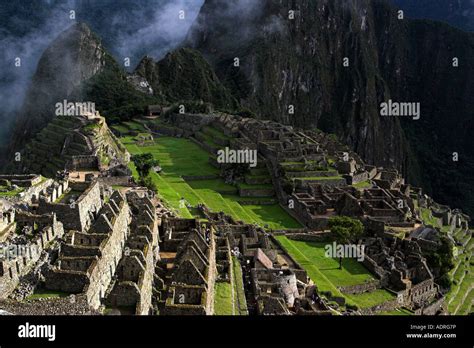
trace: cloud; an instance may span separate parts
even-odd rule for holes
[[[87,23],[101,38],[105,46],[120,62],[125,57],[131,57],[132,69],[145,54],[150,55],[158,59],[181,43],[205,0],[143,0],[134,2],[127,0],[104,0],[98,1],[76,0],[24,0],[20,2],[0,2],[0,11],[8,19],[0,23],[0,62],[1,66],[0,73],[0,143],[5,141],[8,137],[9,126],[21,107],[32,77],[36,70],[38,62],[43,52],[59,34],[76,21],[69,19],[70,10],[76,10],[76,20]],[[15,60],[18,56],[21,60],[21,67],[15,67]],[[180,11],[184,11],[184,19],[180,19]]]
[[[48,10],[48,19],[37,24],[36,19],[21,12],[10,17],[10,27],[5,26],[0,28],[0,63],[0,105],[0,139],[4,139],[9,129],[9,122],[21,106],[32,76],[36,69],[38,61],[42,53],[57,35],[71,25],[71,21],[68,16],[72,1],[68,1],[51,7],[51,1],[43,3]],[[30,26],[32,30],[24,30]],[[9,6],[5,4],[1,6]]]
[[[146,54],[158,59],[162,58],[165,54],[180,44],[185,37],[190,27],[195,20],[204,1],[205,0],[176,0],[167,3],[160,7],[153,7],[151,15],[147,7],[138,8],[133,15],[144,20],[140,20],[141,26],[132,31],[124,30],[119,33],[117,45],[113,48],[123,57],[135,57]],[[123,16],[119,15],[114,18],[114,22],[118,25],[125,26]]]

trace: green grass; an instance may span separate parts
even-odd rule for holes
[[[358,304],[362,308],[366,308],[374,306],[381,303],[395,299],[395,295],[384,289],[377,289],[377,290],[370,292],[354,295],[345,295],[354,302]]]
[[[127,127],[120,125],[112,125],[110,128],[119,132],[122,134],[126,134],[130,131]]]
[[[58,291],[54,291],[45,289],[38,289],[31,295],[26,298],[26,300],[33,300],[43,298],[60,298],[69,296],[71,294],[67,293]]]
[[[369,188],[372,187],[372,183],[371,185],[370,181],[362,181],[364,182],[360,182],[356,184],[353,184],[352,186],[359,189]]]
[[[425,224],[430,225],[431,225],[434,227],[441,227],[438,219],[432,216],[430,209],[424,208],[420,208],[421,214],[421,218]]]
[[[237,188],[233,185],[227,184],[221,179],[214,179],[210,180],[202,180],[192,181],[188,182],[189,186],[193,188],[194,189],[209,189],[220,192],[228,192],[232,194],[237,192]]]
[[[261,184],[251,185],[253,184],[240,183],[239,186],[239,188],[246,189],[265,189],[265,190],[269,189],[273,189],[273,185],[271,184]]]
[[[201,132],[202,139],[201,141],[208,145],[212,148],[216,149],[220,149],[222,146],[215,142],[215,137],[212,136],[208,134],[202,133]]]
[[[446,298],[448,305],[448,311],[452,314],[457,314],[464,315],[469,313],[469,309],[474,298],[474,289],[469,292],[469,287],[473,284],[474,280],[474,266],[467,263],[463,263],[466,261],[461,261],[461,263],[454,274],[453,278],[457,280],[458,284],[453,284],[450,291],[446,296]],[[468,292],[468,296],[467,296],[463,303],[461,303],[462,297]]]
[[[142,123],[134,121],[129,121],[131,122],[125,122],[123,123],[128,129],[140,132],[142,132],[146,133],[147,131],[145,127],[144,127]]]
[[[0,192],[0,197],[11,197],[15,196],[24,191],[24,189],[23,188],[19,188],[14,190],[9,188],[5,186],[1,186],[0,188],[2,189],[6,189],[9,191]]]
[[[393,300],[395,296],[386,290],[380,289],[372,292],[355,295],[350,295],[342,294],[337,288],[364,283],[375,279],[365,267],[354,259],[343,259],[342,265],[342,269],[339,269],[339,260],[325,257],[324,243],[316,243],[290,240],[285,236],[278,236],[276,237],[292,257],[307,271],[309,276],[317,286],[320,291],[330,291],[333,295],[345,297],[348,304],[355,304],[361,308],[366,308],[371,307],[389,300]]]
[[[230,283],[224,282],[216,282],[215,286],[214,299],[214,315],[234,315],[234,310],[232,294],[232,287]]]
[[[240,205],[236,187],[224,183],[222,179],[185,181],[181,176],[196,176],[219,175],[219,170],[208,163],[209,154],[193,142],[185,138],[157,137],[153,146],[137,146],[133,137],[125,137],[121,140],[131,154],[150,153],[159,161],[162,170],[160,174],[152,172],[151,177],[158,188],[158,194],[165,202],[167,206],[175,210],[183,217],[192,217],[190,210],[180,204],[182,197],[191,207],[203,203],[212,211],[218,212],[222,211],[237,220],[241,220],[247,223],[256,223],[262,226],[268,225],[268,228],[275,229],[302,228],[300,224],[284,211],[278,204],[270,205]],[[130,166],[135,178],[139,176],[132,164]]]
[[[226,140],[232,139],[219,130],[215,128],[207,126],[203,129],[205,132],[206,133],[217,138],[218,138]]]
[[[398,316],[409,315],[413,315],[414,313],[408,310],[403,308],[399,308],[391,311],[386,311],[378,312],[377,315],[393,315]]]
[[[468,273],[465,276],[462,283],[460,284],[454,297],[450,296],[450,294],[448,294],[448,298],[452,298],[451,302],[449,302],[448,307],[448,311],[453,314],[458,314],[458,312],[461,306],[462,306],[461,301],[463,297],[469,290],[469,286],[474,282],[474,278],[473,275]],[[471,290],[470,295],[474,294]],[[465,299],[468,300],[469,296]]]
[[[241,266],[239,261],[234,255],[232,258],[232,262],[234,281],[234,304],[235,314],[242,315],[247,315],[248,313],[245,294],[244,289],[243,280],[243,276]]]
[[[215,287],[214,310],[214,315],[247,315],[248,313],[243,283],[242,270],[239,262],[236,257],[232,257],[233,283],[233,288],[230,283],[224,282],[216,282]]]

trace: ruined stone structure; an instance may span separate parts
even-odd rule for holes
[[[22,161],[18,163],[18,168],[14,168],[17,173],[39,173],[52,178],[57,171],[66,169],[71,171],[82,170],[100,170],[120,164],[125,164],[129,162],[130,156],[124,147],[107,126],[105,119],[99,115],[84,114],[80,116],[58,116],[54,118],[35,137],[26,147],[22,153]]]
[[[40,213],[52,211],[56,213],[59,220],[63,222],[65,229],[81,231],[87,230],[90,226],[96,215],[102,206],[102,201],[100,191],[100,186],[98,182],[90,183],[86,182],[80,183],[72,183],[67,187],[69,191],[63,191],[64,196],[57,196],[61,191],[56,192],[53,190],[49,196],[40,196],[39,200],[38,209]]]
[[[46,288],[71,293],[85,293],[92,308],[98,308],[112,279],[123,251],[126,239],[129,233],[128,228],[131,220],[129,207],[125,199],[119,192],[115,191],[108,201],[99,211],[95,220],[91,224],[89,229],[86,225],[82,230],[71,230],[67,236],[67,243],[62,245],[56,267],[46,278]]]
[[[169,117],[169,125],[164,127],[180,129],[182,133],[173,135],[188,136],[211,154],[210,163],[220,168],[221,164],[217,163],[215,156],[219,148],[210,146],[205,140],[205,127],[212,127],[227,135],[227,139],[213,138],[214,142],[222,148],[227,147],[238,150],[250,149],[258,151],[258,166],[268,171],[270,179],[260,179],[256,182],[250,182],[246,180],[246,184],[254,184],[258,186],[239,188],[239,195],[246,197],[269,197],[276,195],[281,205],[293,216],[311,230],[324,230],[327,226],[328,219],[337,214],[382,221],[386,224],[404,225],[413,227],[415,221],[413,200],[411,196],[411,188],[404,181],[397,171],[378,168],[365,164],[358,155],[342,145],[329,135],[320,132],[296,130],[292,127],[272,122],[223,114],[203,115],[174,114]],[[261,188],[258,184],[274,184],[267,188]],[[363,184],[360,189],[357,184]]]
[[[217,151],[226,147],[237,150],[258,150],[258,171],[268,170],[269,178],[245,178],[245,188],[238,191],[241,196],[269,197],[275,195],[283,208],[305,226],[304,230],[287,234],[291,238],[316,241],[331,240],[331,235],[327,232],[329,219],[335,216],[348,216],[362,220],[367,234],[373,238],[362,241],[373,248],[372,241],[381,239],[385,251],[376,258],[376,252],[366,258],[366,267],[380,278],[357,288],[340,289],[345,293],[359,293],[383,287],[397,294],[397,300],[366,311],[368,315],[374,311],[391,310],[403,306],[413,309],[417,313],[436,313],[442,310],[442,292],[422,255],[440,249],[440,226],[448,230],[448,237],[460,247],[465,247],[470,238],[453,238],[453,232],[463,230],[469,236],[468,225],[469,217],[456,210],[437,204],[420,189],[406,184],[402,176],[395,170],[368,165],[355,153],[339,143],[333,136],[317,131],[300,130],[273,122],[217,113],[204,115],[173,114],[164,119],[165,123],[156,130],[166,129],[164,134],[188,137],[210,153],[209,163],[223,170],[223,165],[216,160]],[[272,275],[275,265],[265,240],[255,236],[250,228],[243,241],[229,237],[228,242],[231,248],[238,246],[240,254],[253,259],[248,261],[256,265],[252,282],[257,285],[260,279],[269,286],[260,287],[274,293],[278,283]],[[224,221],[222,214],[209,212],[202,208],[201,213],[221,231],[223,226],[238,225],[235,221]],[[286,313],[285,296],[279,300],[271,299],[268,306],[260,304],[254,308],[268,308],[282,314]],[[254,256],[248,254],[246,238],[253,238],[252,246],[260,245]],[[222,250],[222,277],[227,277],[226,256]],[[224,135],[207,140],[213,133],[208,128],[216,130]],[[430,215],[430,221],[434,221],[436,226],[426,226],[426,210]],[[225,250],[228,241],[220,241],[217,233],[220,249]],[[299,299],[297,304],[304,314],[307,308]],[[386,260],[396,260],[387,269]],[[262,184],[272,186],[261,189]],[[256,285],[254,292],[261,288]]]
[[[161,309],[164,314],[175,315],[188,315],[195,314],[204,315],[213,313],[214,300],[213,296],[217,270],[216,265],[216,250],[214,233],[210,226],[202,225],[196,220],[165,218],[161,227],[161,234],[163,241],[163,245],[160,251],[164,253],[157,268],[157,274],[158,280],[161,285],[160,292]]]
[[[405,307],[417,314],[437,314],[445,312],[444,290],[436,283],[436,274],[427,264],[426,255],[437,251],[442,245],[440,228],[461,249],[470,241],[469,218],[460,211],[437,204],[420,189],[407,185],[397,171],[367,165],[355,154],[328,135],[315,131],[303,131],[271,122],[220,114],[194,115],[171,114],[160,132],[177,136],[187,136],[210,153],[209,163],[221,169],[222,175],[236,186],[234,193],[246,198],[242,204],[252,204],[252,197],[269,204],[279,203],[290,214],[303,224],[304,228],[285,231],[271,231],[235,220],[221,212],[213,212],[203,205],[196,206],[196,219],[180,219],[147,189],[137,187],[123,163],[106,169],[97,162],[99,154],[73,155],[68,159],[72,169],[93,167],[101,172],[78,176],[74,182],[65,170],[53,180],[34,175],[0,175],[0,186],[19,189],[18,195],[1,200],[0,245],[18,244],[37,247],[41,256],[26,255],[0,260],[0,298],[9,300],[18,289],[24,287],[23,280],[35,268],[35,275],[25,294],[38,288],[66,293],[78,303],[58,301],[57,314],[74,307],[73,313],[99,313],[181,315],[214,315],[215,285],[224,282],[232,289],[232,306],[242,314],[285,315],[324,315],[341,314],[338,309],[350,314],[370,314]],[[304,269],[285,251],[273,234],[284,234],[293,239],[308,241],[332,241],[334,237],[328,227],[329,218],[342,215],[360,219],[365,227],[365,237],[356,242],[365,246],[366,255],[363,263],[378,279],[337,289],[343,294],[359,294],[383,288],[393,293],[396,298],[371,308],[351,308],[339,294],[319,293]],[[223,147],[257,151],[256,174],[237,178],[226,164],[217,161],[216,152]],[[91,132],[100,126],[100,117],[85,120]],[[210,145],[207,140],[216,130],[220,133]],[[22,304],[17,312],[28,313],[28,304]],[[31,311],[37,313],[38,306],[31,302]],[[109,145],[92,144],[97,150]],[[119,192],[110,185],[121,185]],[[153,140],[143,136],[143,143]],[[428,213],[431,226],[425,223]],[[216,175],[201,179],[215,179]]]
[[[39,215],[18,211],[14,217],[18,234],[11,233],[6,241],[2,242],[0,246],[3,252],[0,258],[0,299],[6,299],[17,286],[21,277],[28,273],[40,258],[43,251],[50,243],[57,239],[62,237],[64,232],[62,223],[57,221],[55,213]]]
[[[365,252],[365,257],[363,262],[366,267],[379,277],[383,285],[397,294],[397,298],[398,304],[410,308],[414,310],[425,307],[442,298],[438,287],[422,253],[420,246],[416,242],[409,240],[401,240],[387,236],[385,241],[380,237],[367,239],[364,243],[366,245]]]
[[[112,284],[109,287],[110,291],[107,295],[106,304],[110,307],[125,307],[132,308],[132,313],[142,315],[150,314],[152,306],[153,281],[155,270],[155,263],[159,257],[158,238],[158,223],[153,202],[148,197],[142,197],[136,192],[133,191],[127,194],[127,201],[130,205],[132,216],[132,221],[130,225],[130,232]]]

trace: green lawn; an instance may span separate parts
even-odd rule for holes
[[[233,315],[234,313],[232,293],[232,287],[230,283],[224,282],[216,282],[215,286],[214,299],[214,315]]]
[[[19,188],[14,190],[9,188],[9,187],[4,186],[0,186],[0,190],[1,188],[2,190],[0,193],[0,197],[11,197],[15,196],[24,191],[24,189],[23,188]],[[4,190],[6,191],[3,191]]]
[[[372,185],[370,181],[363,181],[361,182],[360,182],[356,184],[352,185],[353,186],[356,188],[361,189],[368,188],[372,187]]]
[[[57,298],[66,297],[70,295],[69,293],[62,292],[58,291],[54,291],[45,289],[38,289],[31,295],[26,298],[28,300],[33,300],[43,298]]]
[[[387,291],[382,289],[367,293],[355,295],[346,295],[341,293],[337,287],[349,286],[364,283],[375,279],[365,267],[354,259],[343,259],[342,265],[342,269],[339,269],[339,260],[325,257],[324,243],[316,243],[290,240],[285,236],[276,236],[278,240],[293,258],[307,271],[309,276],[317,286],[320,291],[330,291],[333,295],[345,297],[348,304],[355,304],[362,308],[367,308],[394,299],[394,295]]]
[[[124,122],[123,124],[129,129],[140,132],[146,132],[146,130],[142,123],[133,121],[129,121],[131,122]]]
[[[122,134],[127,134],[129,131],[130,130],[126,127],[122,125],[112,125],[110,128],[119,132]]]
[[[441,227],[438,219],[433,217],[430,210],[426,208],[420,208],[421,214],[421,218],[425,224],[430,225],[431,225],[434,227]]]
[[[122,141],[131,155],[150,152],[159,162],[163,172],[159,174],[153,172],[150,175],[158,187],[159,195],[168,206],[176,210],[183,217],[193,217],[188,208],[179,203],[183,200],[192,207],[202,202],[211,210],[217,212],[222,211],[237,220],[241,220],[247,223],[256,223],[263,227],[267,225],[271,229],[301,228],[300,224],[284,211],[278,204],[270,205],[240,205],[240,197],[236,195],[238,189],[231,185],[225,184],[223,180],[219,178],[210,180],[197,180],[186,181],[181,176],[198,176],[219,175],[219,170],[208,163],[209,154],[190,140],[182,138],[164,137],[156,137],[154,146],[138,146],[132,137],[123,137]],[[131,165],[135,178],[137,175],[135,168]]]
[[[203,131],[205,133],[218,138],[226,140],[232,139],[219,130],[215,128],[211,127],[207,126],[209,127],[204,127]]]
[[[243,282],[243,276],[241,266],[239,261],[234,255],[232,258],[232,262],[234,281],[234,295],[235,299],[234,302],[235,314],[242,315],[248,315],[248,311],[246,301]]]
[[[388,311],[378,312],[377,315],[396,315],[400,316],[407,315],[413,315],[414,313],[408,310],[403,308],[399,308],[391,311]]]
[[[239,186],[239,188],[246,189],[273,189],[273,185],[271,184],[255,184],[257,185],[252,184],[240,183]]]
[[[214,315],[247,315],[248,313],[243,283],[242,271],[238,258],[232,257],[233,283],[233,289],[231,283],[221,282],[216,282],[215,287],[214,310]]]

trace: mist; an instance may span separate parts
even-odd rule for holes
[[[7,138],[10,122],[21,106],[32,77],[36,69],[38,61],[42,53],[60,32],[72,24],[67,15],[73,1],[68,1],[56,5],[45,1],[45,8],[48,13],[48,20],[39,21],[44,12],[34,12],[27,16],[23,8],[16,14],[8,18],[8,21],[0,25],[0,45],[2,49],[0,53],[0,63],[2,67],[0,71],[0,102],[2,106],[0,110],[0,140]],[[2,2],[2,14],[6,11],[4,7],[9,6]]]
[[[58,35],[76,22],[85,22],[100,38],[106,49],[122,64],[124,58],[130,58],[130,69],[134,68],[145,54],[158,60],[181,43],[198,14],[204,0],[145,0],[134,2],[126,0],[103,0],[99,1],[83,0],[25,0],[18,3],[14,2],[9,3],[4,1],[0,3],[0,12],[5,19],[0,25],[0,44],[2,48],[0,55],[0,102],[2,106],[0,110],[0,144],[4,145],[11,125],[21,107],[40,58],[44,51]],[[75,12],[71,20],[71,11]]]

